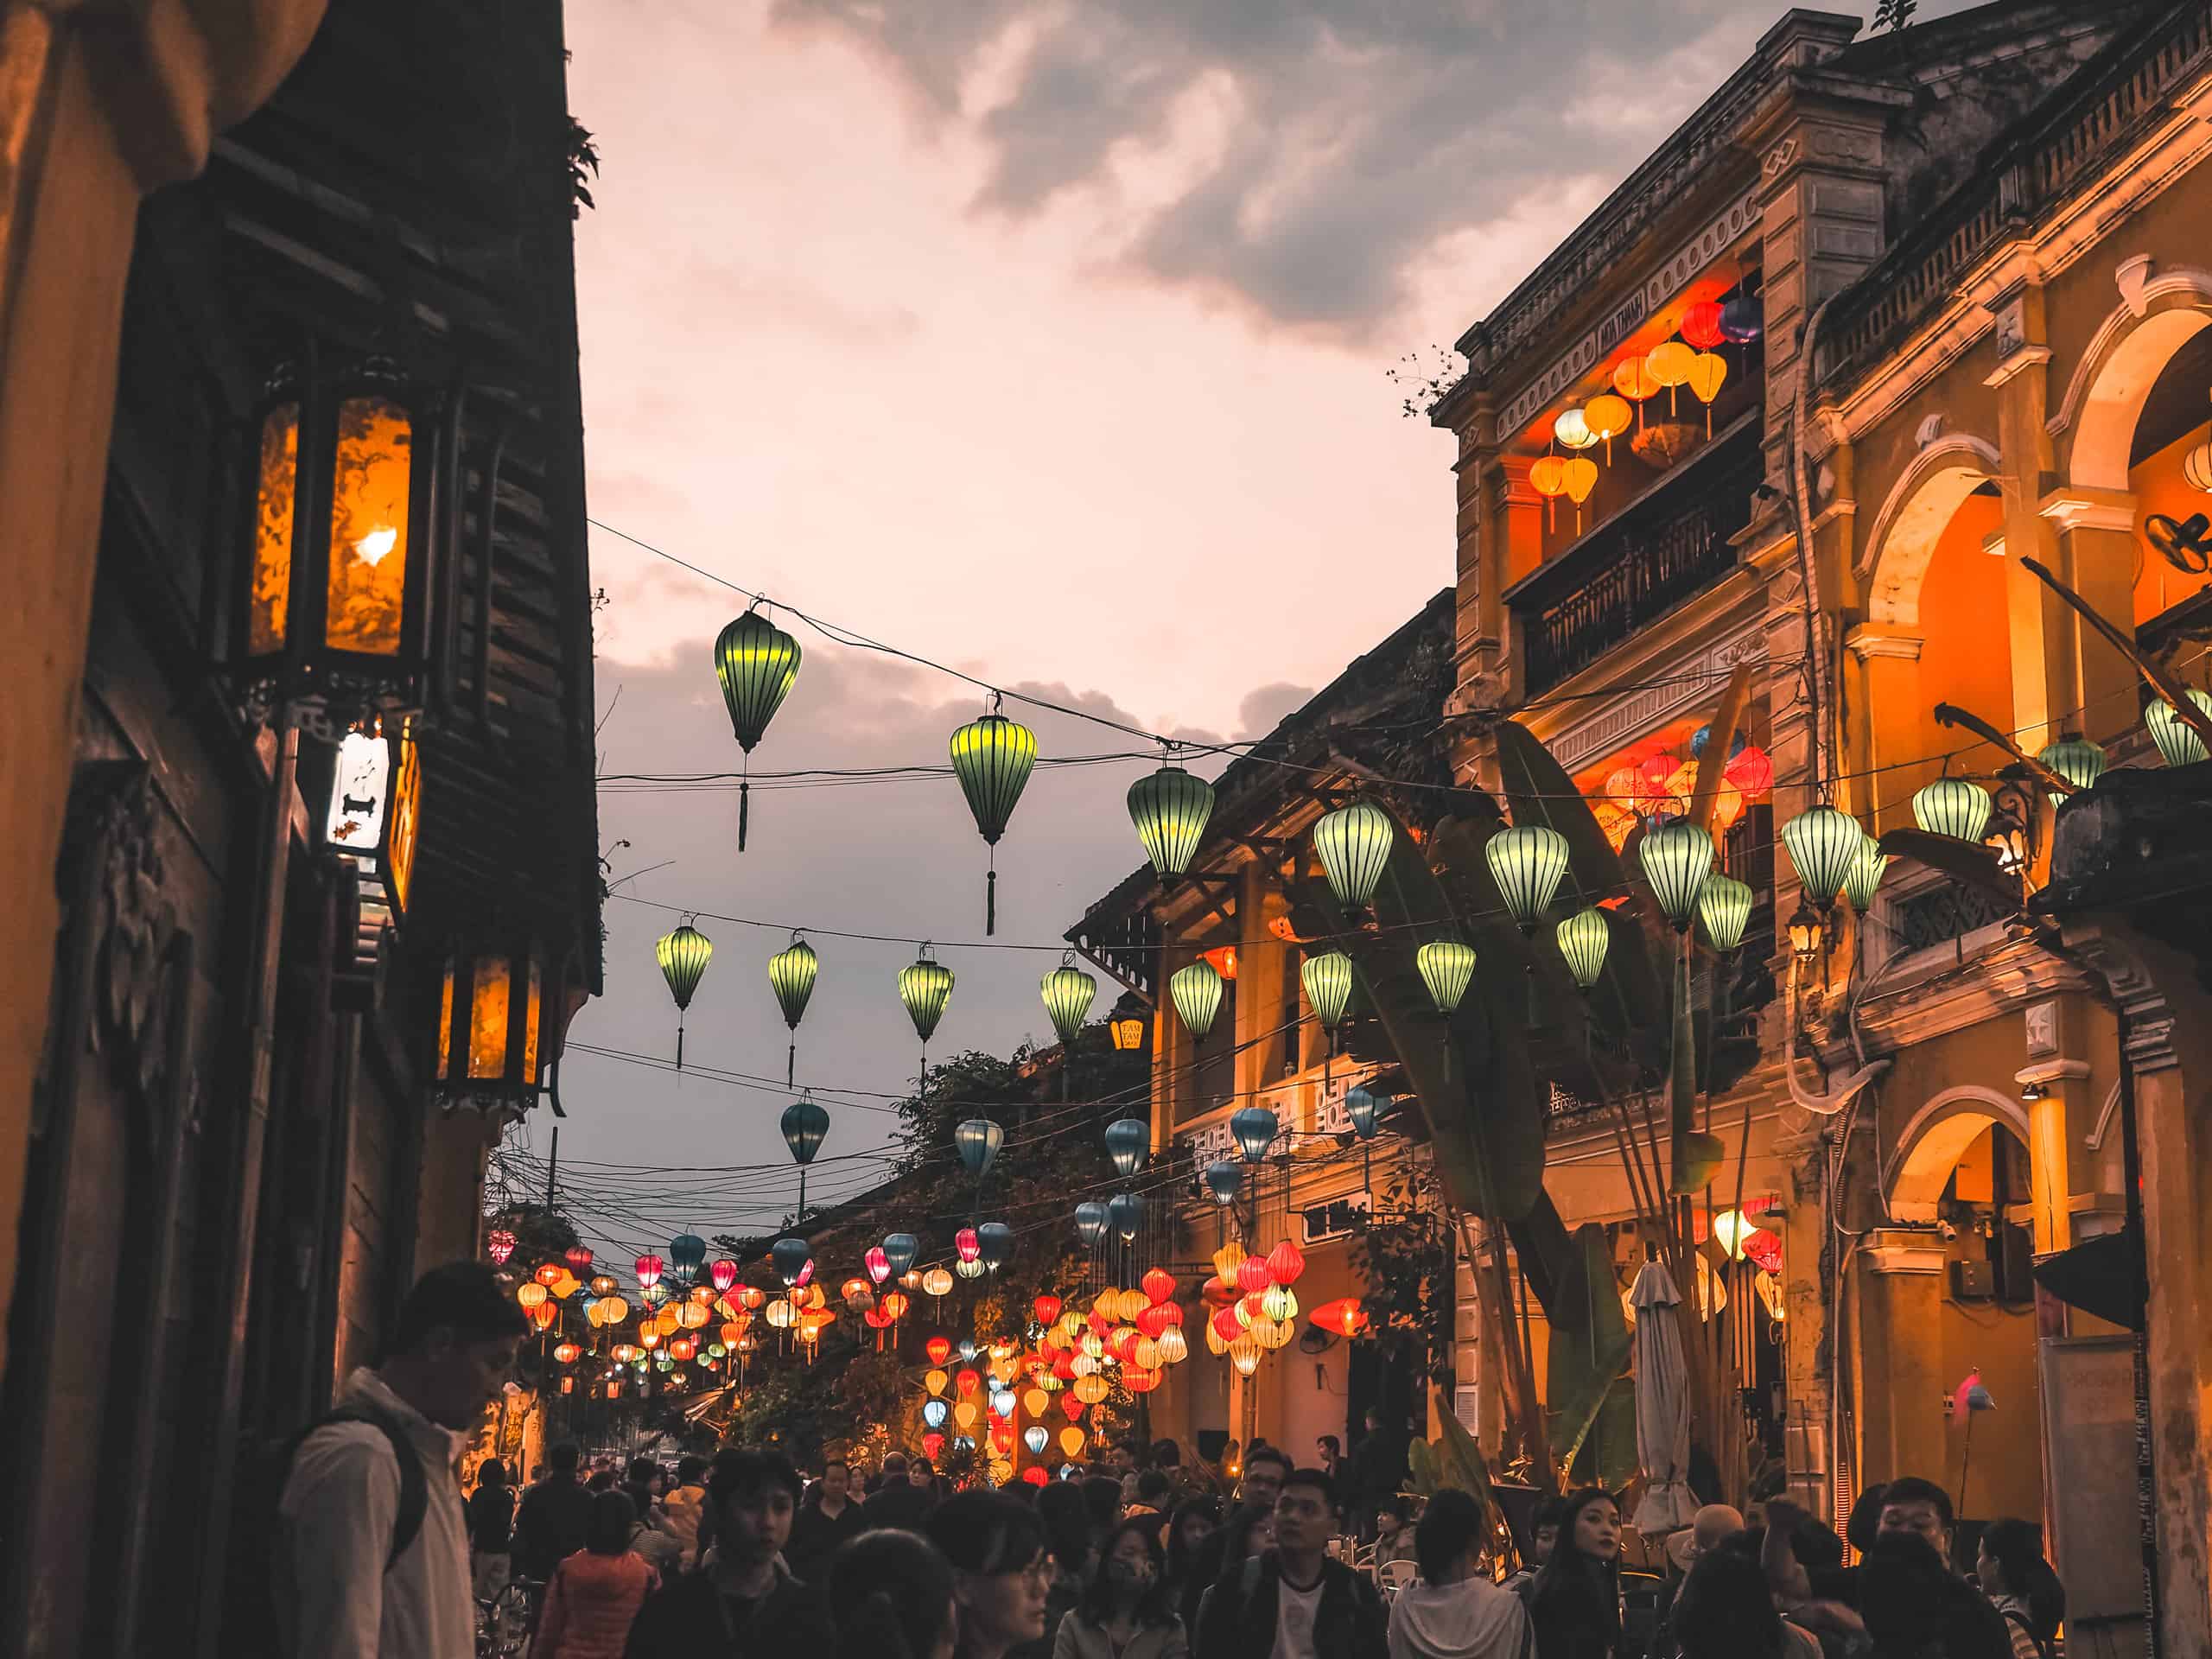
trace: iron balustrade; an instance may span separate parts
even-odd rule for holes
[[[1738,563],[1732,539],[1750,523],[1752,493],[1764,474],[1758,431],[1742,430],[1690,463],[1675,478],[1516,586],[1506,600],[1519,621],[1526,695],[1539,695],[1573,676],[1677,605],[1715,583]]]

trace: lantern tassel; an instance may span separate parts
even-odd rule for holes
[[[749,814],[749,756],[746,764],[747,774],[741,777],[740,813],[738,836],[738,849],[741,854],[746,849]]]
[[[678,1038],[676,1052],[676,1070],[681,1073],[683,1067],[683,1035],[684,1032],[683,1020],[679,1016]]]
[[[994,935],[995,929],[995,858],[987,875],[987,937]]]
[[[787,1088],[793,1086],[795,1076],[795,1063],[796,1044],[795,1033],[791,1041],[787,1053]]]

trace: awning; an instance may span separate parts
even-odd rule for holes
[[[2133,1268],[2126,1235],[2123,1232],[2094,1237],[2037,1263],[2032,1273],[2037,1284],[2066,1304],[2126,1329],[2138,1328]]]

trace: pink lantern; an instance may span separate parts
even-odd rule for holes
[[[518,1241],[514,1233],[504,1229],[494,1229],[486,1236],[486,1250],[497,1265],[504,1266],[516,1249]]]
[[[888,1256],[880,1245],[870,1247],[864,1258],[864,1264],[869,1278],[879,1287],[891,1276],[891,1265]]]
[[[664,1267],[664,1260],[657,1255],[646,1254],[637,1258],[634,1266],[640,1288],[650,1289],[660,1282]]]
[[[709,1271],[711,1283],[718,1293],[725,1293],[735,1284],[739,1272],[738,1262],[728,1258],[719,1258],[711,1264]]]
[[[963,1226],[955,1236],[955,1248],[959,1259],[967,1262],[974,1262],[980,1258],[980,1242],[976,1229]]]

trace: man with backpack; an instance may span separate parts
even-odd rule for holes
[[[546,1476],[525,1492],[518,1508],[515,1529],[514,1569],[518,1576],[548,1584],[563,1560],[584,1548],[594,1494],[579,1478],[580,1449],[573,1441],[562,1441],[549,1449]]]
[[[306,1659],[470,1659],[476,1643],[468,1531],[456,1471],[460,1451],[511,1373],[526,1321],[488,1266],[464,1262],[430,1270],[413,1287],[400,1311],[385,1360],[349,1376],[331,1415],[294,1441],[278,1500],[270,1564],[274,1615],[283,1652]]]

